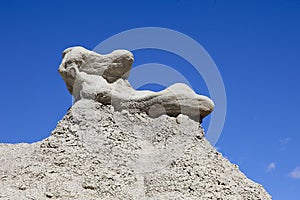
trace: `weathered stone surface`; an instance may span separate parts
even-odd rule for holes
[[[76,100],[83,99],[93,99],[107,105],[113,105],[116,110],[127,110],[131,112],[145,112],[149,114],[153,117],[157,117],[165,114],[176,117],[180,114],[184,114],[197,121],[201,121],[206,116],[214,110],[214,103],[207,97],[201,95],[195,94],[193,90],[184,84],[175,84],[160,92],[142,91],[135,91],[127,80],[133,59],[133,55],[129,51],[123,50],[119,50],[106,55],[100,55],[80,47],[74,47],[65,50],[63,60],[58,70],[66,83],[68,89]]]
[[[195,94],[190,88],[183,84],[176,84],[160,92],[136,91],[132,88],[126,79],[126,70],[131,68],[132,56],[128,51],[117,51],[105,57],[77,47],[65,50],[64,59],[59,70],[64,79],[69,90],[77,100],[57,126],[50,136],[44,140],[33,144],[0,144],[0,200],[27,200],[54,199],[65,200],[69,199],[80,200],[92,199],[111,200],[190,200],[209,199],[230,200],[234,199],[269,200],[270,196],[261,185],[253,182],[240,172],[237,166],[232,164],[213,148],[205,138],[203,130],[199,123],[194,119],[198,117],[203,118],[213,110],[213,103],[209,98]],[[111,76],[117,68],[119,78],[115,79]]]
[[[196,122],[181,114],[176,118],[165,115],[153,119],[144,113],[138,113],[132,114],[125,110],[121,112],[115,111],[112,105],[104,105],[93,100],[82,99],[76,102],[66,115],[59,123],[49,138],[35,144],[20,144],[14,145],[0,144],[0,199],[7,200],[32,199],[66,199],[137,200],[183,200],[213,199],[228,200],[237,199],[266,200],[271,199],[262,186],[250,180],[240,171],[236,165],[232,164],[213,148],[206,140],[201,126]]]
[[[116,50],[111,53],[107,55],[101,55],[94,52],[86,49],[82,47],[74,47],[66,49],[63,53],[63,60],[60,66],[59,71],[68,73],[66,75],[73,73],[67,70],[79,70],[80,72],[84,72],[91,75],[96,75],[101,76],[106,79],[110,83],[114,82],[120,78],[128,78],[129,73],[133,62],[133,57],[132,53],[126,50]],[[68,87],[72,88],[73,84],[69,84],[66,80]]]

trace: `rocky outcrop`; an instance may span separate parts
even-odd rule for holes
[[[176,118],[165,115],[153,119],[144,113],[131,114],[125,110],[121,112],[115,111],[112,105],[107,106],[92,100],[79,100],[59,123],[49,138],[37,143],[12,145],[4,144],[0,145],[0,156],[1,160],[0,175],[0,199],[7,200],[18,199],[80,199],[143,200],[141,199],[153,200],[157,199],[164,200],[229,199],[227,200],[238,199],[264,200],[271,199],[262,186],[253,182],[240,172],[237,166],[229,162],[206,141],[203,130],[196,122],[181,114]]]
[[[89,78],[81,82],[81,89],[77,100],[51,134],[51,136],[42,141],[32,144],[0,144],[0,199],[6,200],[21,199],[67,199],[82,200],[87,199],[116,200],[144,200],[183,200],[213,199],[226,200],[236,199],[267,200],[271,198],[261,185],[253,182],[240,172],[237,165],[232,164],[213,148],[205,138],[203,130],[200,124],[181,112],[175,117],[171,114],[163,115],[149,116],[150,111],[144,113],[139,106],[141,102],[134,99],[138,108],[135,112],[127,107],[120,109],[113,103],[105,103],[103,94],[99,93],[98,86],[92,90],[93,85],[86,87],[90,78],[105,80],[105,87],[109,87],[121,80],[126,83],[126,76],[121,76],[110,83],[101,75],[95,75],[91,66],[83,67],[86,72],[80,70],[82,63],[76,61],[77,57],[68,62],[67,56],[70,49],[66,51],[62,65],[66,69],[60,69],[69,90],[74,91],[71,81],[76,82],[77,76]],[[113,57],[107,56],[105,67],[113,60],[121,67],[124,60],[130,62],[131,53],[123,51],[117,51]],[[163,100],[169,99],[167,93],[150,93]],[[91,91],[95,91],[96,96],[85,96],[84,90],[92,95]],[[181,98],[189,98],[184,91]],[[159,101],[159,105],[165,108],[164,104]],[[72,68],[75,64],[74,72],[72,75]],[[106,72],[99,69],[100,74]],[[116,54],[121,55],[120,60]],[[188,90],[184,85],[182,89]],[[100,66],[99,63],[92,66]],[[146,92],[145,96],[151,94]]]
[[[206,116],[214,110],[214,103],[207,97],[197,94],[185,84],[175,84],[160,92],[144,91],[137,91],[132,88],[127,80],[133,60],[133,56],[129,51],[123,50],[118,50],[106,55],[102,55],[92,52],[81,47],[73,47],[64,51],[63,56],[63,60],[59,68],[59,72],[63,78],[69,91],[76,100],[83,99],[92,99],[106,105],[113,105],[116,111],[127,110],[132,113],[141,112],[145,112],[153,117],[157,117],[166,114],[170,116],[176,116],[180,114],[184,114],[197,121],[201,121]]]

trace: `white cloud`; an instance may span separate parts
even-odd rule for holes
[[[277,165],[273,162],[269,164],[266,169],[266,172],[271,172],[269,171],[275,170],[276,166]]]
[[[281,145],[286,145],[293,139],[289,137],[285,138],[280,140]]]
[[[288,137],[280,140],[279,140],[281,148],[281,150],[285,151],[287,149],[288,145],[292,140],[292,138]]]
[[[289,173],[289,176],[292,178],[296,179],[300,179],[300,166],[297,167]]]

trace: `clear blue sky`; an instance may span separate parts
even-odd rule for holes
[[[0,41],[1,45],[0,54],[1,61],[0,142],[16,143],[37,141],[47,137],[71,105],[72,100],[61,78],[57,72],[63,50],[68,47],[78,45],[91,49],[108,37],[131,28],[150,26],[170,28],[181,32],[193,38],[203,46],[215,61],[221,73],[226,88],[228,108],[224,130],[216,146],[229,160],[239,165],[241,170],[250,178],[262,184],[273,196],[275,200],[298,200],[300,196],[300,129],[299,123],[300,81],[300,1],[280,0],[222,1],[218,0],[186,1],[181,0],[151,1],[50,1],[13,1],[0,2]],[[135,52],[136,64],[155,62],[182,67],[187,64],[175,56],[161,51],[146,50]],[[195,91],[208,95],[207,88],[200,81]]]

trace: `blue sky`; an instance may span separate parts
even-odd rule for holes
[[[91,49],[110,36],[129,29],[149,26],[169,28],[184,33],[199,42],[211,56],[218,67],[225,85],[227,97],[227,112],[225,125],[221,136],[216,146],[230,161],[239,165],[241,170],[250,178],[262,184],[275,199],[284,200],[297,200],[300,195],[300,139],[299,112],[300,92],[299,88],[300,62],[300,1],[285,0],[261,1],[256,0],[248,1],[191,0],[159,1],[55,1],[13,1],[0,2],[0,40],[1,44],[0,55],[1,61],[0,142],[10,143],[38,141],[48,136],[71,105],[72,100],[61,78],[57,72],[63,50],[68,47],[78,45]],[[152,62],[162,63],[182,69],[182,73],[192,78],[185,61],[167,52],[155,50],[140,50],[135,53],[135,65]],[[209,96],[205,83],[199,77],[199,82],[193,83],[196,91]],[[204,124],[205,128],[210,120],[205,120]]]

